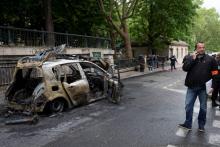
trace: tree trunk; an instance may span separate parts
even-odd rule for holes
[[[128,34],[124,34],[127,35],[123,38],[124,40],[126,52],[126,57],[130,59],[134,56],[133,55],[132,51],[131,44]]]
[[[124,32],[124,36],[121,37],[123,38],[125,45],[126,53],[126,57],[130,59],[134,57],[133,56],[131,44],[130,38],[127,25],[125,24],[127,23],[123,23],[123,27],[122,25]]]
[[[114,49],[114,58],[116,58],[116,33],[111,25],[108,26],[110,27],[109,31],[111,42],[111,47],[113,51]]]
[[[117,58],[117,54],[116,43],[116,38],[115,34],[116,36],[115,32],[111,31],[110,33],[111,43],[111,47],[113,51],[114,49],[114,58]]]
[[[126,20],[132,16],[134,12],[135,7],[137,4],[138,0],[123,0],[123,2],[119,2],[114,0],[110,0],[110,10],[108,13],[106,12],[104,7],[103,0],[98,0],[98,3],[101,10],[105,16],[105,17],[107,21],[112,27],[121,37],[124,41],[126,53],[125,54],[127,58],[131,59],[133,56],[131,45],[131,43],[128,29]],[[113,4],[117,13],[119,19],[120,25],[119,27],[118,22],[112,20],[112,16]]]
[[[44,5],[45,15],[46,16],[45,19],[45,23],[46,31],[50,32],[48,33],[46,38],[48,39],[46,41],[47,45],[52,46],[56,45],[55,44],[55,41],[53,31],[54,33],[54,28],[52,16],[52,5],[51,7],[52,0],[42,0],[44,1]]]

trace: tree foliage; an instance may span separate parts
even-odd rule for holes
[[[112,29],[113,29],[120,35],[124,42],[125,48],[125,55],[127,58],[131,58],[133,57],[132,52],[130,39],[128,23],[127,22],[129,18],[132,18],[137,4],[138,4],[138,0],[109,0],[109,2],[106,8],[103,2],[103,0],[98,0],[99,7],[109,25]],[[117,19],[114,19],[113,14],[113,12],[115,12],[117,16]]]
[[[220,19],[219,15],[216,11],[215,9],[210,9],[200,8],[202,9],[198,9],[197,14],[198,14],[195,18],[195,24],[193,28],[193,31],[195,42],[200,41],[201,41],[205,42],[207,50],[210,51],[220,51],[220,43],[219,45],[220,39]]]
[[[91,35],[99,36],[106,36],[106,23],[102,17],[97,4],[96,0],[61,0],[63,1],[57,0],[50,0],[52,9],[52,16],[54,27],[54,31],[63,32]],[[45,14],[44,8],[45,4],[44,2],[49,0],[41,0],[37,1],[33,0],[1,0],[0,5],[0,25],[6,25],[23,28],[28,28],[41,30],[46,30],[45,22],[47,18]]]
[[[191,27],[193,18],[196,12],[197,4],[195,3],[191,0],[168,0],[164,1],[158,0],[142,0],[142,5],[139,6],[140,12],[139,10],[139,15],[136,15],[135,19],[132,20],[131,25],[131,29],[133,32],[136,28],[138,30],[137,33],[132,32],[132,38],[133,36],[134,40],[138,40],[139,37],[141,41],[146,41],[149,47],[152,51],[154,53],[157,48],[165,48],[167,44],[168,45],[171,40],[185,40],[189,35],[189,28]],[[141,37],[146,37],[145,39]],[[137,34],[140,33],[141,31],[141,34]]]
[[[42,19],[43,14],[44,14],[42,6],[43,5],[41,0],[40,1],[30,0],[1,0],[0,3],[0,16],[1,14],[0,21],[0,25],[6,25],[18,27],[27,28],[31,28],[40,29],[43,25],[44,27],[44,22]]]
[[[68,32],[86,35],[104,36],[105,35],[106,37],[106,25],[105,21],[102,17],[101,13],[99,10],[96,0],[65,0],[61,1],[57,0],[54,0],[54,12],[53,10],[54,16],[54,21],[56,29],[56,30],[60,30],[63,32],[67,31]]]
[[[201,40],[205,42],[207,49],[214,51],[220,50],[219,41],[220,28],[219,15],[214,9],[206,9],[197,7],[202,4],[203,0],[134,0],[61,0],[63,1],[57,0],[0,0],[0,25],[7,25],[17,27],[52,31],[53,27],[49,30],[45,24],[45,23],[48,18],[45,12],[45,2],[50,2],[51,6],[51,11],[46,11],[51,14],[51,26],[54,25],[54,31],[96,36],[109,37],[111,38],[113,43],[117,34],[120,36],[124,45],[127,50],[126,57],[132,57],[131,46],[131,42],[135,42],[141,44],[147,44],[154,54],[159,49],[165,49],[171,40],[183,40],[193,46],[195,42]],[[115,48],[113,44],[111,48]]]

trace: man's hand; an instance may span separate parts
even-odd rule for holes
[[[192,55],[193,59],[195,60],[198,53],[199,52],[194,52]]]

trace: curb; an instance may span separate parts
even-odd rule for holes
[[[153,74],[161,72],[163,72],[163,70],[158,70],[158,71],[149,72],[145,73],[140,73],[142,72],[135,74],[129,76],[121,77],[122,80],[136,77],[147,75]],[[164,71],[168,71],[166,70],[164,70]]]
[[[124,76],[120,75],[121,79],[121,80],[137,77],[147,75],[155,74],[156,73],[170,71],[170,67],[169,69],[162,70],[162,69],[157,70],[150,72],[151,71],[141,72],[137,71],[137,73],[129,75],[122,77]],[[181,66],[176,67],[176,69],[179,69],[183,66],[179,65]],[[124,73],[119,73],[122,74]],[[168,65],[167,67],[169,67]]]

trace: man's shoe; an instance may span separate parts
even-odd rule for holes
[[[188,125],[182,124],[177,125],[181,128],[185,129],[189,131],[191,130],[191,127],[186,126]]]
[[[198,129],[199,132],[205,132],[205,128],[200,126]]]

